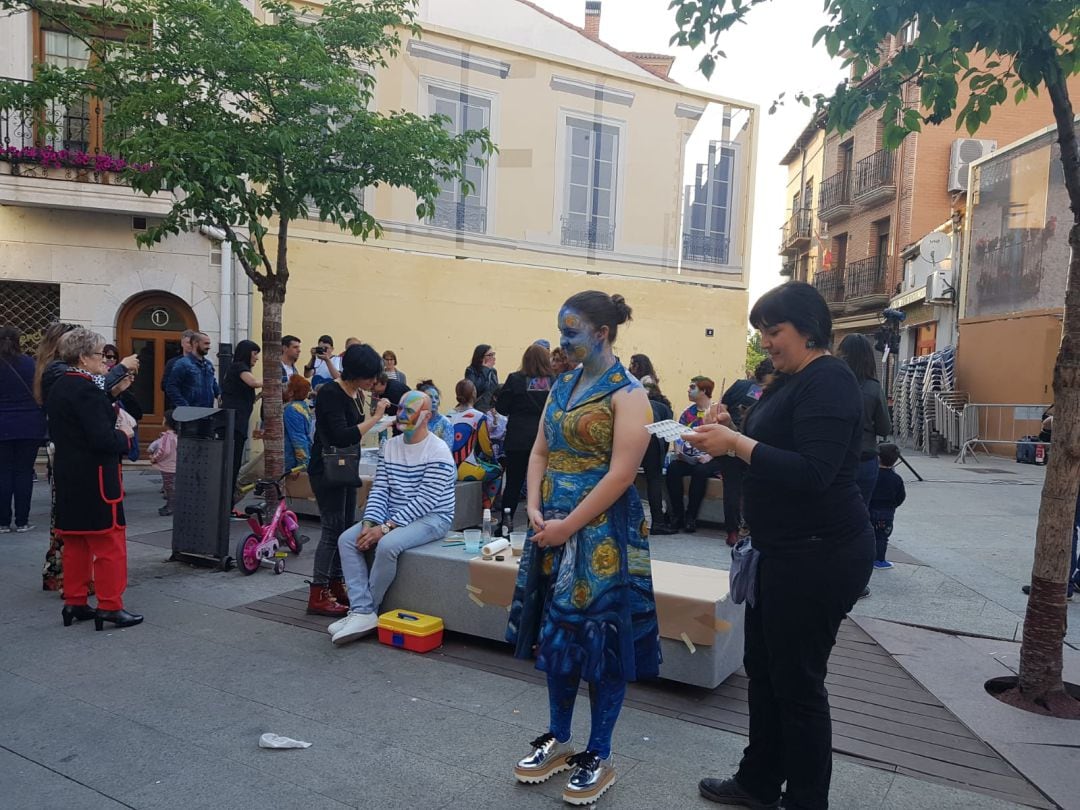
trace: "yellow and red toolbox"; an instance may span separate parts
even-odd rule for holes
[[[441,618],[406,610],[395,610],[380,614],[378,625],[378,637],[381,643],[420,653],[428,652],[442,646],[444,626]]]

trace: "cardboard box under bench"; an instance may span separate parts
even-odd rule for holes
[[[651,562],[660,630],[662,655],[661,678],[713,689],[742,666],[744,614],[743,606],[730,602],[727,571],[658,561]],[[509,556],[502,562],[482,560],[478,555],[466,554],[461,546],[449,546],[436,542],[406,551],[399,557],[397,575],[381,609],[405,607],[442,617],[446,629],[495,640],[505,640],[508,614],[518,568],[517,559]]]

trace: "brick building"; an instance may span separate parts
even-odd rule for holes
[[[818,218],[817,189],[822,179],[825,137],[823,120],[816,115],[798,137],[779,164],[788,168],[786,199],[792,201],[787,218],[781,229],[780,252],[782,259],[781,274],[798,281],[811,281],[820,264],[823,239]]]
[[[882,111],[867,111],[849,133],[828,133],[824,141],[823,178],[818,193],[818,226],[824,248],[813,282],[831,306],[837,342],[846,334],[856,332],[874,336],[881,322],[880,313],[901,290],[905,258],[910,260],[919,240],[963,212],[962,200],[967,188],[966,165],[999,145],[1010,143],[1054,121],[1049,101],[1044,94],[1014,105],[1009,103],[994,109],[991,119],[970,139],[950,121],[909,135],[895,152],[882,148]],[[909,25],[882,45],[883,59],[889,59],[918,35],[917,26]],[[932,351],[935,331],[933,306],[918,309],[924,320],[920,352]],[[905,88],[905,106],[918,107],[920,90],[912,84]],[[1080,98],[1080,75],[1069,81],[1073,98]],[[967,101],[966,87],[961,86],[958,109]],[[917,291],[908,303],[919,304]],[[862,81],[874,81],[873,72]]]

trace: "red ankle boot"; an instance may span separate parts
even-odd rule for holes
[[[309,599],[306,612],[309,614],[326,616],[338,618],[345,616],[348,612],[348,608],[335,600],[329,585],[310,584]]]
[[[350,603],[346,586],[343,579],[330,579],[329,584],[330,590],[336,602],[342,606],[349,607]]]

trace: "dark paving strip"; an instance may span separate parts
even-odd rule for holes
[[[832,708],[834,751],[855,762],[1037,808],[1054,808],[1020,773],[968,729],[941,702],[912,678],[889,654],[858,626],[846,620],[840,629],[827,680]],[[739,672],[712,690],[662,680],[630,685],[625,705],[644,711],[743,735],[748,732],[747,679]],[[532,662],[513,658],[506,644],[448,632],[441,648],[429,655],[450,663],[540,685],[547,683],[544,674],[536,670]],[[323,633],[331,619],[306,615],[307,590],[298,589],[232,609],[238,612]]]

